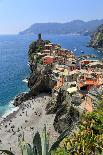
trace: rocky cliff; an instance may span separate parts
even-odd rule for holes
[[[55,98],[55,96],[51,98],[51,100],[48,104],[46,108],[47,114],[56,114],[56,116],[54,122],[54,127],[57,132],[61,133],[66,129],[71,130],[68,132],[72,132],[72,131],[77,125],[81,115],[83,112],[83,110],[81,108],[80,103],[81,105],[81,100],[80,95],[79,97],[77,92],[74,96],[71,96],[67,93],[64,91],[60,89],[57,96]]]
[[[46,41],[44,41],[40,38],[35,42],[31,43],[30,47],[29,45],[29,50],[28,54],[29,60],[28,59],[29,63],[31,72],[29,77],[28,80],[28,86],[30,90],[28,93],[23,93],[17,96],[16,97],[14,100],[14,105],[17,106],[21,105],[22,103],[22,102],[34,97],[39,94],[43,92],[51,92],[53,85],[53,83],[50,78],[50,74],[52,69],[52,67],[53,66],[49,65],[45,67],[39,63],[38,65],[37,62],[37,57],[35,61],[34,59],[35,59],[34,57],[36,56],[36,52],[37,52],[42,49]]]
[[[98,30],[94,32],[91,37],[90,45],[91,47],[99,49],[103,51],[103,25],[102,25],[97,29]]]

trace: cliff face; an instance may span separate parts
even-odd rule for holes
[[[91,47],[96,48],[102,50],[103,50],[103,25],[101,25],[97,30],[97,31],[92,34],[90,44]]]
[[[56,114],[56,116],[54,122],[54,127],[57,132],[61,133],[68,128],[69,132],[73,132],[72,131],[78,123],[78,122],[83,111],[80,106],[81,102],[81,98],[77,95],[79,94],[77,92],[74,96],[70,96],[69,94],[62,90],[60,90],[56,96],[52,97],[51,101],[48,104],[46,108],[47,114]]]
[[[29,62],[31,73],[28,79],[28,86],[30,90],[28,93],[23,93],[17,96],[14,101],[14,105],[17,106],[21,105],[22,103],[22,102],[34,97],[39,94],[43,92],[43,93],[46,92],[51,92],[53,85],[54,85],[50,78],[50,74],[52,69],[52,66],[50,65],[45,67],[39,63],[38,65],[36,61],[37,59],[37,57],[35,61],[36,52],[39,52],[43,47],[45,43],[41,38],[39,39],[35,42],[31,43],[31,45],[30,45],[28,54],[29,58]]]

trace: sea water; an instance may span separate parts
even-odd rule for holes
[[[15,110],[17,110],[18,109],[14,107],[12,103],[15,96],[23,92],[27,92],[28,90],[27,84],[25,79],[28,77],[30,70],[29,72],[28,59],[28,53],[29,45],[32,41],[37,39],[37,35],[33,36],[25,35],[27,36],[13,35],[4,35],[0,36],[0,116],[6,117],[7,115]],[[87,36],[71,35],[45,35],[44,34],[43,39],[48,39],[52,41],[53,43],[57,43],[61,45],[64,49],[65,48],[72,50],[78,56],[79,56],[83,53],[80,52],[83,51],[85,55],[86,54],[93,54],[97,56],[99,58],[103,58],[103,53],[97,51],[92,48],[88,48],[87,45],[90,39],[91,38]]]

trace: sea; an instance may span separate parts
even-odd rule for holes
[[[37,39],[37,36],[35,35],[30,36],[28,35],[1,35],[0,38],[0,117],[5,117],[12,112],[17,110],[18,109],[13,106],[13,101],[15,97],[16,96],[23,92],[28,92],[29,90],[25,79],[28,77],[30,72],[28,64],[28,52],[29,46],[31,42]],[[51,42],[60,44],[63,48],[69,49],[73,51],[77,57],[78,56],[85,54],[92,54],[97,56],[97,58],[102,59],[103,57],[103,53],[99,51],[92,48],[87,47],[88,44],[90,40],[90,37],[88,36],[72,35],[42,35],[43,39],[49,39]]]

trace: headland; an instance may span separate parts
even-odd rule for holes
[[[18,149],[18,137],[25,133],[25,139],[29,142],[31,142],[31,139],[36,132],[39,131],[41,132],[46,123],[48,133],[49,131],[51,136],[50,141],[51,143],[56,140],[56,139],[61,132],[70,127],[71,130],[69,132],[71,133],[78,128],[78,122],[81,116],[84,111],[88,112],[92,112],[96,107],[98,101],[103,94],[103,64],[102,60],[98,60],[95,58],[93,58],[89,55],[84,55],[78,58],[74,54],[73,52],[67,49],[62,48],[60,45],[51,43],[49,40],[43,40],[40,33],[38,36],[38,40],[31,43],[28,54],[29,60],[29,64],[31,72],[28,81],[28,86],[30,90],[28,93],[23,93],[16,97],[14,101],[14,106],[19,108],[18,110],[1,121],[0,130],[0,143],[2,149],[12,149],[14,153],[18,154],[19,150]]]

